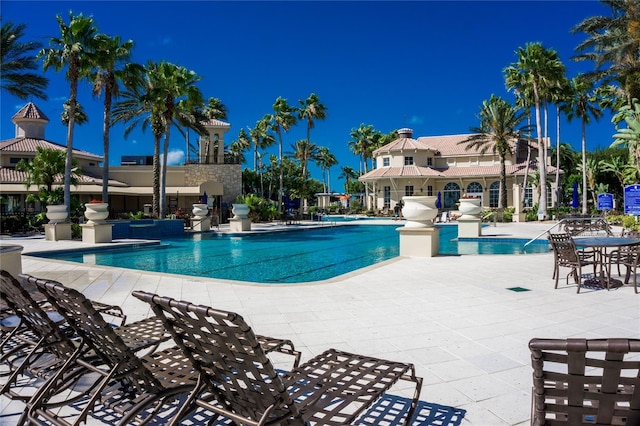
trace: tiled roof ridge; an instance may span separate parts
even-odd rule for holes
[[[12,151],[7,149],[19,144],[31,144],[35,147],[16,147],[21,149],[15,149],[15,151],[32,152],[36,152],[35,146],[50,145],[44,147],[56,149],[66,150],[66,146],[49,140],[36,138],[28,138],[16,138],[0,141],[0,151]],[[82,150],[77,148],[73,148],[73,153],[80,154],[102,159],[101,155]]]
[[[26,119],[32,120],[36,119],[41,120],[48,122],[50,121],[46,115],[32,102],[30,101],[15,114],[12,118],[13,122]]]

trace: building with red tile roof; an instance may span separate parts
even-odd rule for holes
[[[406,128],[398,130],[399,138],[373,151],[372,156],[376,166],[358,179],[367,186],[368,208],[383,210],[392,209],[404,196],[421,195],[441,196],[442,209],[453,211],[462,195],[481,197],[483,208],[498,208],[500,181],[500,157],[490,148],[483,153],[475,147],[469,149],[465,142],[472,134],[432,136],[413,138],[413,130]],[[535,174],[537,167],[537,149],[533,147],[528,157],[528,143],[523,140],[513,140],[512,145],[512,154],[506,158],[507,191],[509,207],[514,205],[514,191],[521,191],[527,167],[527,158],[530,158],[528,171],[529,175]],[[525,193],[524,206],[531,206],[535,188],[529,184]],[[548,162],[547,166],[549,183],[555,188],[553,180],[555,169]],[[548,190],[550,203],[554,190]]]
[[[191,204],[196,203],[205,192],[212,204],[219,208],[226,204],[230,205],[241,192],[241,168],[239,163],[229,164],[224,161],[224,134],[230,129],[230,124],[219,120],[209,120],[203,124],[209,131],[209,135],[200,139],[200,151],[197,159],[192,159],[185,165],[167,167],[167,183],[166,194],[170,212],[179,208],[183,211],[189,211]],[[0,141],[0,195],[3,201],[1,205],[3,213],[39,212],[41,207],[36,203],[27,203],[26,198],[29,193],[38,193],[36,186],[25,187],[26,173],[15,169],[19,161],[33,159],[38,147],[66,151],[66,146],[46,139],[45,132],[49,119],[34,103],[29,102],[11,118],[15,126],[15,138]],[[152,202],[153,182],[153,166],[147,162],[123,161],[122,166],[109,166],[109,202],[112,215],[123,213],[142,211]],[[103,156],[78,149],[73,149],[72,157],[76,160],[81,173],[78,184],[71,187],[72,196],[78,197],[81,203],[101,197],[103,181],[102,176]],[[63,186],[63,176],[60,175],[55,186]]]

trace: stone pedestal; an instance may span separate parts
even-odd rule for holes
[[[50,223],[44,225],[45,231],[45,240],[49,241],[68,240],[72,240],[71,223]]]
[[[16,280],[22,272],[21,254],[23,250],[23,246],[17,245],[0,245],[0,267],[4,270],[11,274]]]
[[[230,227],[230,231],[233,232],[241,232],[250,231],[251,229],[251,219],[247,218],[231,218],[230,220],[229,218]]]
[[[397,229],[400,235],[400,256],[413,257],[433,257],[439,255],[439,230],[434,227],[424,227],[420,228],[402,227]]]
[[[92,244],[101,243],[108,243],[112,242],[112,229],[113,225],[105,223],[88,223],[82,225],[82,239],[83,243],[88,243]]]
[[[212,228],[211,227],[210,219],[206,217],[194,217],[196,218],[191,218],[191,226],[192,230],[197,231],[208,231]]]
[[[481,219],[457,219],[458,227],[458,238],[475,238],[481,236],[481,226],[482,224]]]

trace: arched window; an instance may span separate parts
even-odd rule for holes
[[[490,185],[489,192],[489,207],[494,208],[500,207],[499,206],[499,197],[500,183],[499,181],[495,181]]]
[[[456,204],[460,198],[461,194],[460,186],[454,182],[450,182],[445,185],[443,193],[443,208],[447,209],[452,209],[456,207]]]
[[[468,196],[473,196],[471,195],[479,196],[481,197],[483,192],[483,188],[481,184],[477,182],[471,182],[467,187],[466,191]]]

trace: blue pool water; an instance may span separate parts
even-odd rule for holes
[[[131,247],[127,248],[41,253],[37,256],[90,264],[120,267],[148,271],[262,283],[291,283],[324,280],[399,256],[399,236],[396,225],[355,225],[238,236],[203,233],[180,238],[163,240],[159,245]],[[457,226],[446,226],[440,229],[440,251],[441,255],[474,254],[511,254],[522,253],[522,247],[527,240],[451,241],[457,237]],[[549,251],[548,244],[544,240],[541,244],[535,242],[527,247],[528,253]]]

